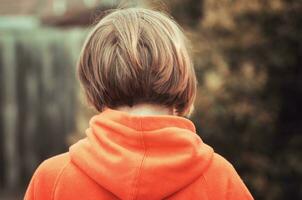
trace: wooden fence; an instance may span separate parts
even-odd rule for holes
[[[0,27],[0,187],[9,190],[13,190],[25,186],[32,174],[34,170],[41,161],[50,156],[67,150],[66,137],[75,129],[75,118],[77,106],[77,97],[78,87],[75,74],[75,63],[86,33],[81,29],[72,29],[64,30],[45,28],[39,26],[32,22],[30,26],[26,26]]]

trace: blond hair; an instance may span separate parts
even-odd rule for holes
[[[83,47],[78,64],[78,75],[86,94],[87,99],[98,111],[102,112],[105,106],[112,108],[122,105],[132,106],[138,103],[153,103],[173,107],[179,116],[186,116],[191,113],[195,99],[197,82],[192,62],[189,55],[188,46],[188,41],[183,32],[176,22],[168,15],[162,12],[152,10],[143,8],[125,8],[115,10],[104,17],[98,22],[88,37]]]

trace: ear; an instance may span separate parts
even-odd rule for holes
[[[188,118],[189,117],[194,113],[195,109],[195,107],[193,103],[190,108],[190,110],[188,114]]]
[[[187,112],[185,113],[185,117],[189,118],[193,113],[195,111],[195,107],[193,103],[189,108]]]
[[[173,115],[177,115],[177,113],[175,107],[172,108],[172,113]]]

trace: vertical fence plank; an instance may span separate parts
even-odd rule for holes
[[[3,124],[4,146],[5,174],[4,178],[7,188],[12,190],[19,186],[20,170],[20,158],[18,153],[17,128],[16,126],[18,117],[17,93],[16,86],[16,72],[15,43],[15,39],[10,35],[6,34],[5,37],[1,37],[1,42],[3,46],[2,51],[3,58],[2,63],[2,75],[4,83],[3,88]]]
[[[23,151],[20,151],[21,159],[21,164],[22,182],[23,184],[28,180],[29,176],[28,172],[33,171],[39,161],[35,153],[35,133],[37,133],[38,113],[40,109],[38,89],[38,80],[40,64],[37,59],[39,59],[36,46],[37,45],[34,41],[34,37],[26,35],[18,35],[19,40],[16,52],[18,67],[18,99],[20,107],[19,112],[19,117],[18,132],[20,140],[19,144]],[[33,51],[35,53],[33,56]]]
[[[38,27],[26,30],[19,29],[0,30],[0,120],[0,184],[4,189],[8,189],[12,191],[26,185],[37,165],[45,159],[56,154],[61,153],[68,150],[66,141],[68,134],[74,132],[75,127],[78,87],[76,83],[75,70],[75,65],[84,37],[84,33],[81,29],[73,30],[62,30],[51,28]]]
[[[5,170],[4,166],[5,166],[4,147],[4,127],[3,129],[4,123],[4,118],[3,114],[4,110],[3,108],[4,92],[3,94],[4,86],[3,67],[4,63],[3,52],[4,47],[3,42],[0,38],[0,188],[4,188],[4,180]]]

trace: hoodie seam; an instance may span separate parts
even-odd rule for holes
[[[134,188],[131,197],[130,195],[130,200],[134,200],[137,199],[137,195],[139,190],[138,189],[138,185],[139,177],[141,173],[143,164],[145,160],[146,156],[146,148],[143,134],[142,121],[140,118],[140,129],[141,141],[144,151],[143,155],[142,160],[139,167],[133,183],[134,184]]]
[[[210,167],[214,159],[214,151],[213,154],[212,154],[208,164],[205,168],[205,169],[202,175],[203,178],[205,183],[205,187],[207,192],[206,193],[207,199],[210,200],[213,198],[208,194],[211,194],[207,191],[209,191],[209,185],[207,179],[206,174]]]
[[[209,194],[208,189],[208,184],[207,179],[204,174],[202,176],[204,180],[205,184],[205,187],[207,192],[205,192],[206,196],[208,200],[211,200],[213,198],[209,198],[208,192]]]
[[[64,171],[69,164],[70,163],[70,159],[62,168],[57,176],[55,180],[53,189],[51,195],[51,200],[54,200],[55,198],[55,194],[60,178],[61,178]]]

